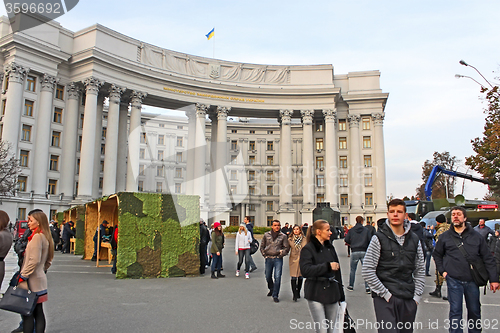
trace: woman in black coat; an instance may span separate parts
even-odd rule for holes
[[[305,295],[313,321],[316,332],[332,332],[338,308],[338,302],[344,301],[345,299],[338,256],[330,240],[331,231],[329,223],[324,220],[316,220],[309,229],[307,235],[307,243],[301,251],[299,264],[302,276],[306,278],[304,290]]]

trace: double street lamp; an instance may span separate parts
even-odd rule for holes
[[[492,89],[493,87],[493,86],[482,74],[477,68],[467,63],[463,60],[460,60],[459,63],[464,66],[470,67],[474,69],[488,84]],[[485,86],[473,78],[472,77],[458,74],[456,74],[455,77],[458,78],[464,78],[462,77],[468,78],[479,84],[482,88],[485,88]]]

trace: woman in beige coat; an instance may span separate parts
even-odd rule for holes
[[[23,328],[24,332],[32,332],[36,322],[36,332],[41,333],[45,332],[46,323],[42,305],[48,298],[46,272],[50,266],[54,255],[54,246],[53,241],[49,227],[47,216],[39,209],[35,209],[28,214],[28,225],[33,234],[28,239],[28,244],[26,248],[24,262],[20,274],[19,282],[19,287],[33,291],[38,295],[38,302],[31,316],[23,316]]]
[[[289,265],[290,274],[291,278],[291,282],[293,297],[293,301],[297,301],[300,296],[301,287],[302,287],[303,278],[301,274],[299,265],[300,253],[301,250],[306,243],[306,238],[303,233],[301,227],[297,225],[294,225],[293,229],[288,238],[290,246]]]

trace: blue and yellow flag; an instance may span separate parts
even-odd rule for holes
[[[214,28],[207,34],[206,35],[207,39],[209,40],[214,36],[214,32],[215,28]]]

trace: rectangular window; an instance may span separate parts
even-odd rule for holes
[[[25,176],[20,176],[18,177],[19,191],[22,192],[26,192],[27,177]]]
[[[19,208],[18,211],[18,219],[21,220],[26,220],[26,208]]]
[[[341,131],[346,131],[347,126],[346,125],[346,119],[340,119],[338,123],[338,130]]]
[[[48,188],[48,193],[52,195],[55,195],[56,193],[57,180],[53,179],[49,179]]]
[[[33,116],[33,111],[34,103],[33,101],[25,100],[24,113],[23,115],[31,117]]]
[[[267,165],[273,165],[274,163],[274,157],[272,156],[267,156]]]
[[[316,149],[318,150],[322,150],[323,148],[323,138],[316,138]]]
[[[163,161],[164,159],[164,151],[162,150],[158,150],[157,154],[157,158],[159,161]]]
[[[50,158],[50,162],[49,169],[52,171],[56,171],[58,170],[58,166],[59,156],[55,155],[51,155]]]
[[[371,193],[365,193],[365,205],[373,205],[373,194]]]
[[[250,135],[251,134],[255,134],[255,130],[249,130]]]
[[[181,129],[182,131],[183,127],[182,125],[178,125],[177,128],[177,129]],[[160,124],[160,127],[165,127],[165,124]]]
[[[20,166],[24,167],[28,167],[29,159],[29,151],[25,150],[21,150],[20,153]]]
[[[231,194],[236,194],[237,192],[237,185],[231,185],[230,188]]]
[[[53,131],[52,134],[51,146],[55,147],[59,147],[60,145],[60,140],[61,132],[55,131]]]
[[[100,171],[103,172],[104,172],[104,160],[101,160],[100,163],[100,167],[101,167]]]
[[[237,171],[235,170],[231,170],[230,179],[233,180],[237,180]]]
[[[325,202],[325,198],[324,194],[317,194],[317,203],[321,203]]]
[[[323,122],[321,121],[316,121],[315,125],[316,127],[316,132],[323,132]]]
[[[22,141],[26,141],[30,142],[31,140],[31,131],[32,127],[29,125],[24,125],[23,123],[22,132]]]
[[[248,180],[250,181],[254,181],[255,179],[255,172],[254,170],[250,170],[248,174]]]
[[[255,211],[256,209],[256,205],[254,204],[249,204],[248,206],[250,211]]]
[[[231,129],[231,133],[237,133],[237,130],[233,129],[232,131]]]
[[[36,77],[34,76],[27,76],[26,85],[26,90],[33,92],[35,92],[36,88]]]
[[[157,182],[156,185],[156,192],[161,193],[163,191],[162,188],[163,183],[161,182]]]
[[[267,144],[267,150],[270,151],[274,150],[274,148],[273,141],[268,141]]]
[[[267,194],[268,196],[272,196],[273,194],[273,186],[267,186]]]
[[[84,114],[82,114],[84,113],[80,114],[80,128],[83,128],[84,122]]]
[[[370,118],[368,117],[363,117],[362,120],[362,129],[365,130],[369,130],[370,128]]]
[[[372,162],[371,155],[364,155],[364,167],[372,167]]]
[[[158,145],[164,145],[164,135],[158,135]]]
[[[255,163],[255,156],[251,155],[253,156],[249,156],[249,165],[254,165]]]
[[[238,146],[237,140],[232,140],[231,143],[231,148],[229,149],[233,150],[235,150],[239,147]]]
[[[363,148],[371,148],[371,137],[369,136],[364,136],[363,139]]]
[[[322,156],[317,156],[316,159],[316,169],[324,168],[324,157]]]
[[[78,151],[81,151],[82,143],[82,136],[79,136],[79,146]]]
[[[6,105],[6,99],[3,99],[2,102],[1,111],[1,115],[5,115]]]
[[[268,134],[273,134],[273,131],[272,130],[268,130],[267,133]]]
[[[104,155],[105,153],[105,144],[101,144],[101,155]]]
[[[180,194],[181,192],[181,183],[175,183],[175,188],[174,190],[176,194]]]
[[[162,166],[157,166],[157,172],[156,176],[161,177],[163,177],[164,171],[164,167]]]
[[[249,148],[247,149],[251,150],[255,150],[255,141],[249,141]]]
[[[76,173],[79,174],[80,164],[80,159],[77,159]]]
[[[231,155],[231,159],[230,164],[235,164],[237,161],[237,155]]]
[[[144,190],[144,182],[141,180],[139,180],[138,183],[138,190],[139,192],[143,192]]]
[[[345,137],[340,137],[339,140],[339,149],[347,149],[347,138]]]
[[[365,184],[366,187],[370,187],[373,186],[372,183],[372,175],[370,174],[368,174],[364,176]]]
[[[273,210],[274,206],[274,202],[272,201],[267,201],[266,206],[266,211],[273,211],[274,209]]]
[[[348,204],[348,194],[341,194],[340,196],[341,206],[347,206]]]
[[[251,195],[255,195],[255,186],[249,186],[248,190],[248,194]]]
[[[53,122],[57,123],[61,123],[62,121],[62,115],[63,109],[59,108],[55,107],[57,108],[54,108]]]
[[[347,156],[340,156],[339,159],[339,168],[347,168],[348,166],[347,160]]]
[[[140,153],[139,155],[140,159],[145,159],[145,149],[143,148],[140,149]]]
[[[273,181],[274,179],[274,173],[273,171],[269,171],[269,169],[266,173],[266,180],[269,181]]]
[[[324,187],[324,175],[317,175],[316,178],[316,183],[317,187]]]
[[[102,139],[105,139],[107,134],[107,128],[105,127],[102,128],[102,134],[101,132]]]
[[[56,99],[63,100],[64,98],[64,86],[62,85],[57,85],[55,95]]]
[[[146,143],[146,133],[141,133],[140,138],[140,143]]]
[[[139,175],[145,175],[145,165],[139,165]]]
[[[98,188],[102,190],[103,186],[103,177],[100,177],[99,180],[98,184]]]
[[[348,176],[346,175],[340,175],[340,187],[348,187]]]
[[[178,178],[182,178],[182,168],[176,168],[175,171],[175,177]]]
[[[177,163],[181,163],[183,160],[182,152],[177,152],[176,155],[176,161]]]
[[[177,137],[176,146],[179,147],[183,147],[183,137],[179,136]]]

